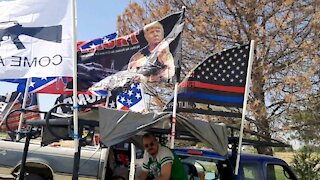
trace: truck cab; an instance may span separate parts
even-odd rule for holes
[[[234,164],[236,156],[231,153],[228,154],[228,156],[222,156],[212,150],[194,149],[182,148],[184,149],[175,149],[174,151],[181,159],[184,164],[186,170],[190,179],[202,179],[227,180],[231,179],[260,180],[295,180],[297,179],[288,164],[284,161],[276,157],[258,154],[250,154],[242,153],[240,157],[240,165],[238,177],[234,175]]]

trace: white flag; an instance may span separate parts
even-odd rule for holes
[[[72,43],[72,0],[16,0],[12,1],[0,1],[0,79],[38,77],[46,77],[67,76],[72,77],[73,72]]]

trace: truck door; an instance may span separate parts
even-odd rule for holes
[[[296,178],[294,174],[292,172],[288,166],[277,164],[269,164],[271,163],[267,164],[267,179],[270,180],[296,180]]]
[[[254,180],[263,179],[262,176],[261,169],[258,163],[256,162],[245,162],[241,163],[242,165],[241,171],[242,175],[242,179],[247,180]]]

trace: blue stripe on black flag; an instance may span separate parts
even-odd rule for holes
[[[243,106],[243,97],[236,97],[226,96],[222,96],[211,94],[201,93],[197,92],[187,91],[188,92],[179,93],[178,96],[178,101],[186,101],[202,103],[207,104],[211,104],[220,106],[231,107],[239,107],[239,108]]]
[[[241,103],[242,105],[244,98],[242,97],[238,97],[222,96],[218,95],[210,94],[195,92],[188,91],[180,94],[180,93],[177,95],[181,95],[183,96],[197,98],[204,99],[208,101],[216,101],[230,103]]]
[[[193,109],[187,108],[182,108],[178,107],[177,110],[177,112],[183,112],[194,113],[210,115],[220,116],[227,117],[232,117],[241,118],[242,114],[239,112],[229,112],[221,111],[217,111],[210,109],[205,109],[191,108]],[[167,111],[172,111],[172,108],[168,108],[168,109],[165,110]]]

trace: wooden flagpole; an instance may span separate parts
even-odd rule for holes
[[[254,55],[254,45],[255,41],[253,40],[251,40],[250,44],[250,48],[248,64],[248,68],[247,72],[246,81],[245,91],[243,105],[242,115],[240,131],[238,148],[236,161],[235,172],[236,177],[238,174],[239,169],[240,157],[242,150],[242,144],[244,125],[245,115],[246,111],[247,101],[249,93],[249,89],[251,78],[251,74],[252,66]]]

